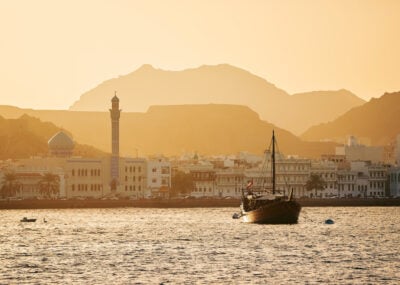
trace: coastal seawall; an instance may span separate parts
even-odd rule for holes
[[[77,200],[71,199],[69,200],[20,200],[0,201],[0,209],[53,209],[76,208],[113,208],[126,207],[149,208],[193,208],[197,207],[201,208],[206,207],[239,207],[241,201],[237,199],[167,199],[163,200],[155,199],[129,200],[103,200],[97,199]],[[354,207],[361,206],[400,206],[400,199],[370,199],[350,198],[348,199],[298,199],[299,203],[304,207],[343,207],[350,206]]]

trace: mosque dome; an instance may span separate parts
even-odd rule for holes
[[[62,131],[61,131],[57,133],[48,141],[49,152],[50,150],[51,155],[56,156],[71,156],[74,148],[74,143],[72,139],[66,134]]]

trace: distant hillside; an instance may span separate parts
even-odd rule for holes
[[[320,91],[290,95],[264,79],[239,68],[225,64],[214,66],[202,66],[197,68],[180,71],[167,71],[154,68],[150,65],[145,65],[130,74],[107,80],[95,88],[83,94],[80,99],[71,106],[69,110],[78,111],[107,111],[109,107],[109,100],[116,89],[123,104],[122,109],[126,112],[144,112],[153,105],[211,104],[230,104],[247,106],[259,114],[262,119],[297,134],[316,124],[333,120],[350,109],[365,102],[347,90],[331,91]]]
[[[345,137],[351,135],[370,138],[373,145],[385,145],[392,141],[400,132],[400,91],[393,93],[386,93],[378,99],[372,99],[362,106],[352,109],[332,122],[318,125],[311,128],[304,133],[301,137],[306,140],[314,141],[325,140],[344,140]]]
[[[53,124],[48,122],[43,122],[36,118],[33,118],[27,115],[22,115],[19,119],[5,119],[0,115],[0,159],[6,159],[27,158],[31,156],[42,155],[48,155],[48,150],[47,141],[56,133],[61,130]],[[89,157],[104,155],[105,153],[97,150],[91,146],[76,144],[74,154]]]
[[[304,142],[290,133],[260,119],[257,113],[244,106],[209,104],[206,105],[153,106],[145,113],[134,113],[122,112],[120,122],[120,150],[122,155],[148,155],[156,154],[175,155],[196,151],[202,154],[232,154],[242,151],[247,151],[260,154],[268,147],[272,130],[275,128],[281,151],[287,154],[296,154],[308,157],[318,157],[323,153],[333,153],[335,145],[327,143],[316,143]],[[47,111],[15,109],[0,106],[0,114],[27,113],[46,121],[50,121],[69,130],[77,141],[94,146],[104,151],[109,151],[111,147],[111,127],[110,116],[108,112]],[[124,105],[121,100],[122,109]]]
[[[284,126],[292,126],[293,129],[298,130],[297,135],[314,125],[325,122],[331,121],[342,115],[352,108],[359,106],[365,103],[364,101],[349,91],[343,89],[336,91],[318,91],[294,94],[291,97],[290,103],[287,107],[287,118],[283,125]]]

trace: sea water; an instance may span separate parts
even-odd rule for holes
[[[231,218],[237,208],[142,209],[138,208],[104,209],[24,210],[0,210],[0,284],[400,284],[400,207],[326,207],[322,208],[303,208],[297,225],[267,225],[247,224]],[[20,223],[23,216],[37,218],[36,223]],[[324,224],[328,217],[335,222],[331,225]]]

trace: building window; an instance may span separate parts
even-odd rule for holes
[[[162,167],[161,169],[161,173],[164,174],[169,174],[170,170],[169,172],[169,167]]]
[[[72,176],[76,175],[75,174],[75,172],[73,168],[72,170]]]

